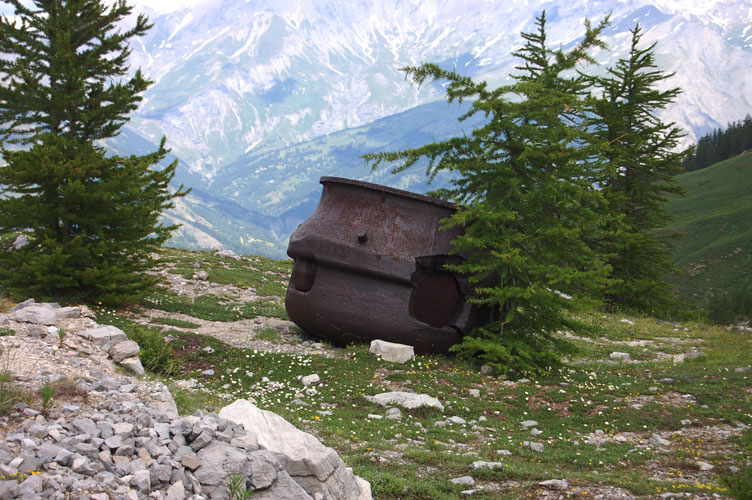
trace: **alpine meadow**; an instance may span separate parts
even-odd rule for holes
[[[0,0],[0,499],[285,500],[634,499],[747,500],[752,499],[752,156],[752,13],[747,0],[642,0],[491,2],[484,0],[258,0]]]

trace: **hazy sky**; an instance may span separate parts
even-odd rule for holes
[[[140,11],[139,7],[143,7],[155,12],[160,13],[191,7],[196,4],[204,2],[207,0],[127,0],[127,4],[135,6],[137,11]],[[3,2],[0,6],[0,14],[13,14],[13,7]],[[31,5],[33,3],[27,0],[24,3]],[[111,4],[111,0],[107,1]]]

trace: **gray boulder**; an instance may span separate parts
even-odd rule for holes
[[[26,235],[21,234],[15,239],[13,244],[12,245],[12,249],[15,250],[19,250],[29,244],[29,241]]]
[[[252,488],[256,491],[252,498],[276,498],[294,500],[310,500],[311,498],[298,484],[291,480],[280,463],[272,453],[262,450],[249,452],[220,441],[213,441],[198,452],[196,459],[201,465],[192,473],[201,485],[201,492],[213,499],[227,499],[227,484],[231,475],[238,474],[246,477]]]
[[[371,499],[370,486],[366,481],[358,481],[334,450],[325,446],[314,436],[299,430],[279,415],[260,409],[248,401],[240,399],[221,409],[218,417],[243,425],[246,431],[255,435],[261,449],[270,451],[281,463],[287,473],[311,496],[322,495],[325,499],[340,500]]]
[[[121,361],[120,364],[135,374],[141,376],[145,374],[145,370],[143,366],[138,357],[131,357]]]
[[[442,411],[445,409],[439,400],[426,394],[420,394],[401,391],[394,391],[370,396],[366,396],[366,399],[382,406],[398,405],[408,409],[412,409],[420,407],[429,407],[436,408]]]
[[[54,309],[40,305],[30,305],[17,310],[13,313],[15,321],[20,322],[51,326],[55,325],[56,319],[56,313]]]
[[[110,348],[108,354],[115,362],[119,363],[126,359],[126,358],[137,357],[140,351],[138,343],[130,340],[126,340],[115,344]]]
[[[90,340],[95,344],[101,347],[114,344],[128,340],[127,335],[117,327],[108,325],[98,327],[77,332],[79,336]]]
[[[70,306],[68,307],[62,307],[56,310],[56,315],[58,320],[61,319],[70,319],[77,318],[81,317],[81,313],[82,311],[81,307],[75,306]]]
[[[390,362],[394,362],[402,364],[412,359],[414,355],[414,350],[413,346],[406,345],[388,342],[381,340],[373,340],[370,345],[369,353],[379,356],[383,359]]]

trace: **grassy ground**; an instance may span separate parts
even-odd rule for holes
[[[686,196],[673,198],[666,207],[672,219],[665,230],[665,234],[678,233],[684,236],[675,242],[674,263],[684,274],[676,279],[682,300],[701,304],[709,290],[727,291],[748,284],[752,279],[752,198],[749,194],[752,190],[752,150],[704,169],[676,176],[677,183],[687,191]]]
[[[214,338],[190,332],[191,324],[153,325],[138,325],[119,312],[99,311],[98,322],[116,324],[139,338],[147,356],[156,356],[158,362],[145,364],[165,376],[183,413],[190,413],[199,408],[212,411],[240,397],[277,413],[334,448],[357,474],[370,481],[376,499],[460,499],[462,490],[477,489],[472,498],[540,498],[549,493],[539,482],[551,479],[566,479],[569,498],[656,498],[663,493],[687,493],[693,498],[732,497],[752,486],[752,435],[743,427],[752,425],[752,333],[698,324],[672,324],[648,318],[616,316],[593,312],[576,318],[592,326],[590,335],[563,333],[579,350],[562,373],[531,380],[510,381],[480,374],[479,368],[446,356],[419,356],[404,365],[385,362],[370,355],[366,346],[330,347],[333,357],[276,353],[231,347]],[[168,257],[176,264],[175,272],[187,277],[204,270],[212,281],[256,289],[261,294],[282,296],[281,278],[290,272],[290,263],[260,260],[253,262],[219,258],[213,255],[171,250]],[[212,296],[189,299],[164,292],[142,304],[168,312],[178,310],[199,319],[227,321],[267,314],[285,317],[277,302],[236,303],[227,298]],[[393,390],[403,390],[436,396],[444,405],[444,412],[434,409],[401,410],[402,420],[386,419],[386,410],[367,400],[366,396]],[[316,372],[323,382],[314,388],[304,387],[299,378]],[[450,479],[468,475],[474,477],[475,487],[452,484]],[[291,342],[267,330],[258,333],[270,342]],[[479,461],[500,463],[496,468],[476,468]],[[533,451],[530,443],[543,444],[543,452]],[[163,335],[175,339],[169,344],[161,344]],[[197,388],[182,381],[198,379]],[[537,423],[526,427],[522,422],[531,420]]]

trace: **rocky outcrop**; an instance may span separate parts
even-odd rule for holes
[[[333,449],[325,446],[314,436],[296,428],[279,415],[260,409],[247,400],[238,400],[220,410],[219,416],[241,425],[256,438],[260,447],[271,452],[282,464],[287,473],[312,496],[321,495],[321,498],[335,500],[348,500],[371,499],[370,486],[367,482],[358,479],[344,463]]]
[[[174,500],[227,499],[230,476],[238,475],[255,499],[303,500],[371,498],[368,483],[354,477],[334,451],[307,434],[311,440],[300,441],[302,433],[276,415],[266,411],[258,426],[250,428],[216,414],[180,415],[168,388],[162,383],[123,375],[116,370],[115,362],[142,374],[138,345],[116,327],[98,325],[87,307],[68,308],[26,301],[6,315],[0,313],[0,324],[14,331],[16,335],[0,337],[0,348],[18,385],[37,392],[42,384],[68,378],[72,399],[43,410],[18,403],[10,414],[0,417],[0,476],[21,478],[0,482],[0,499],[59,499],[88,497],[93,500],[122,499],[155,499]],[[294,443],[280,441],[294,438]]]

